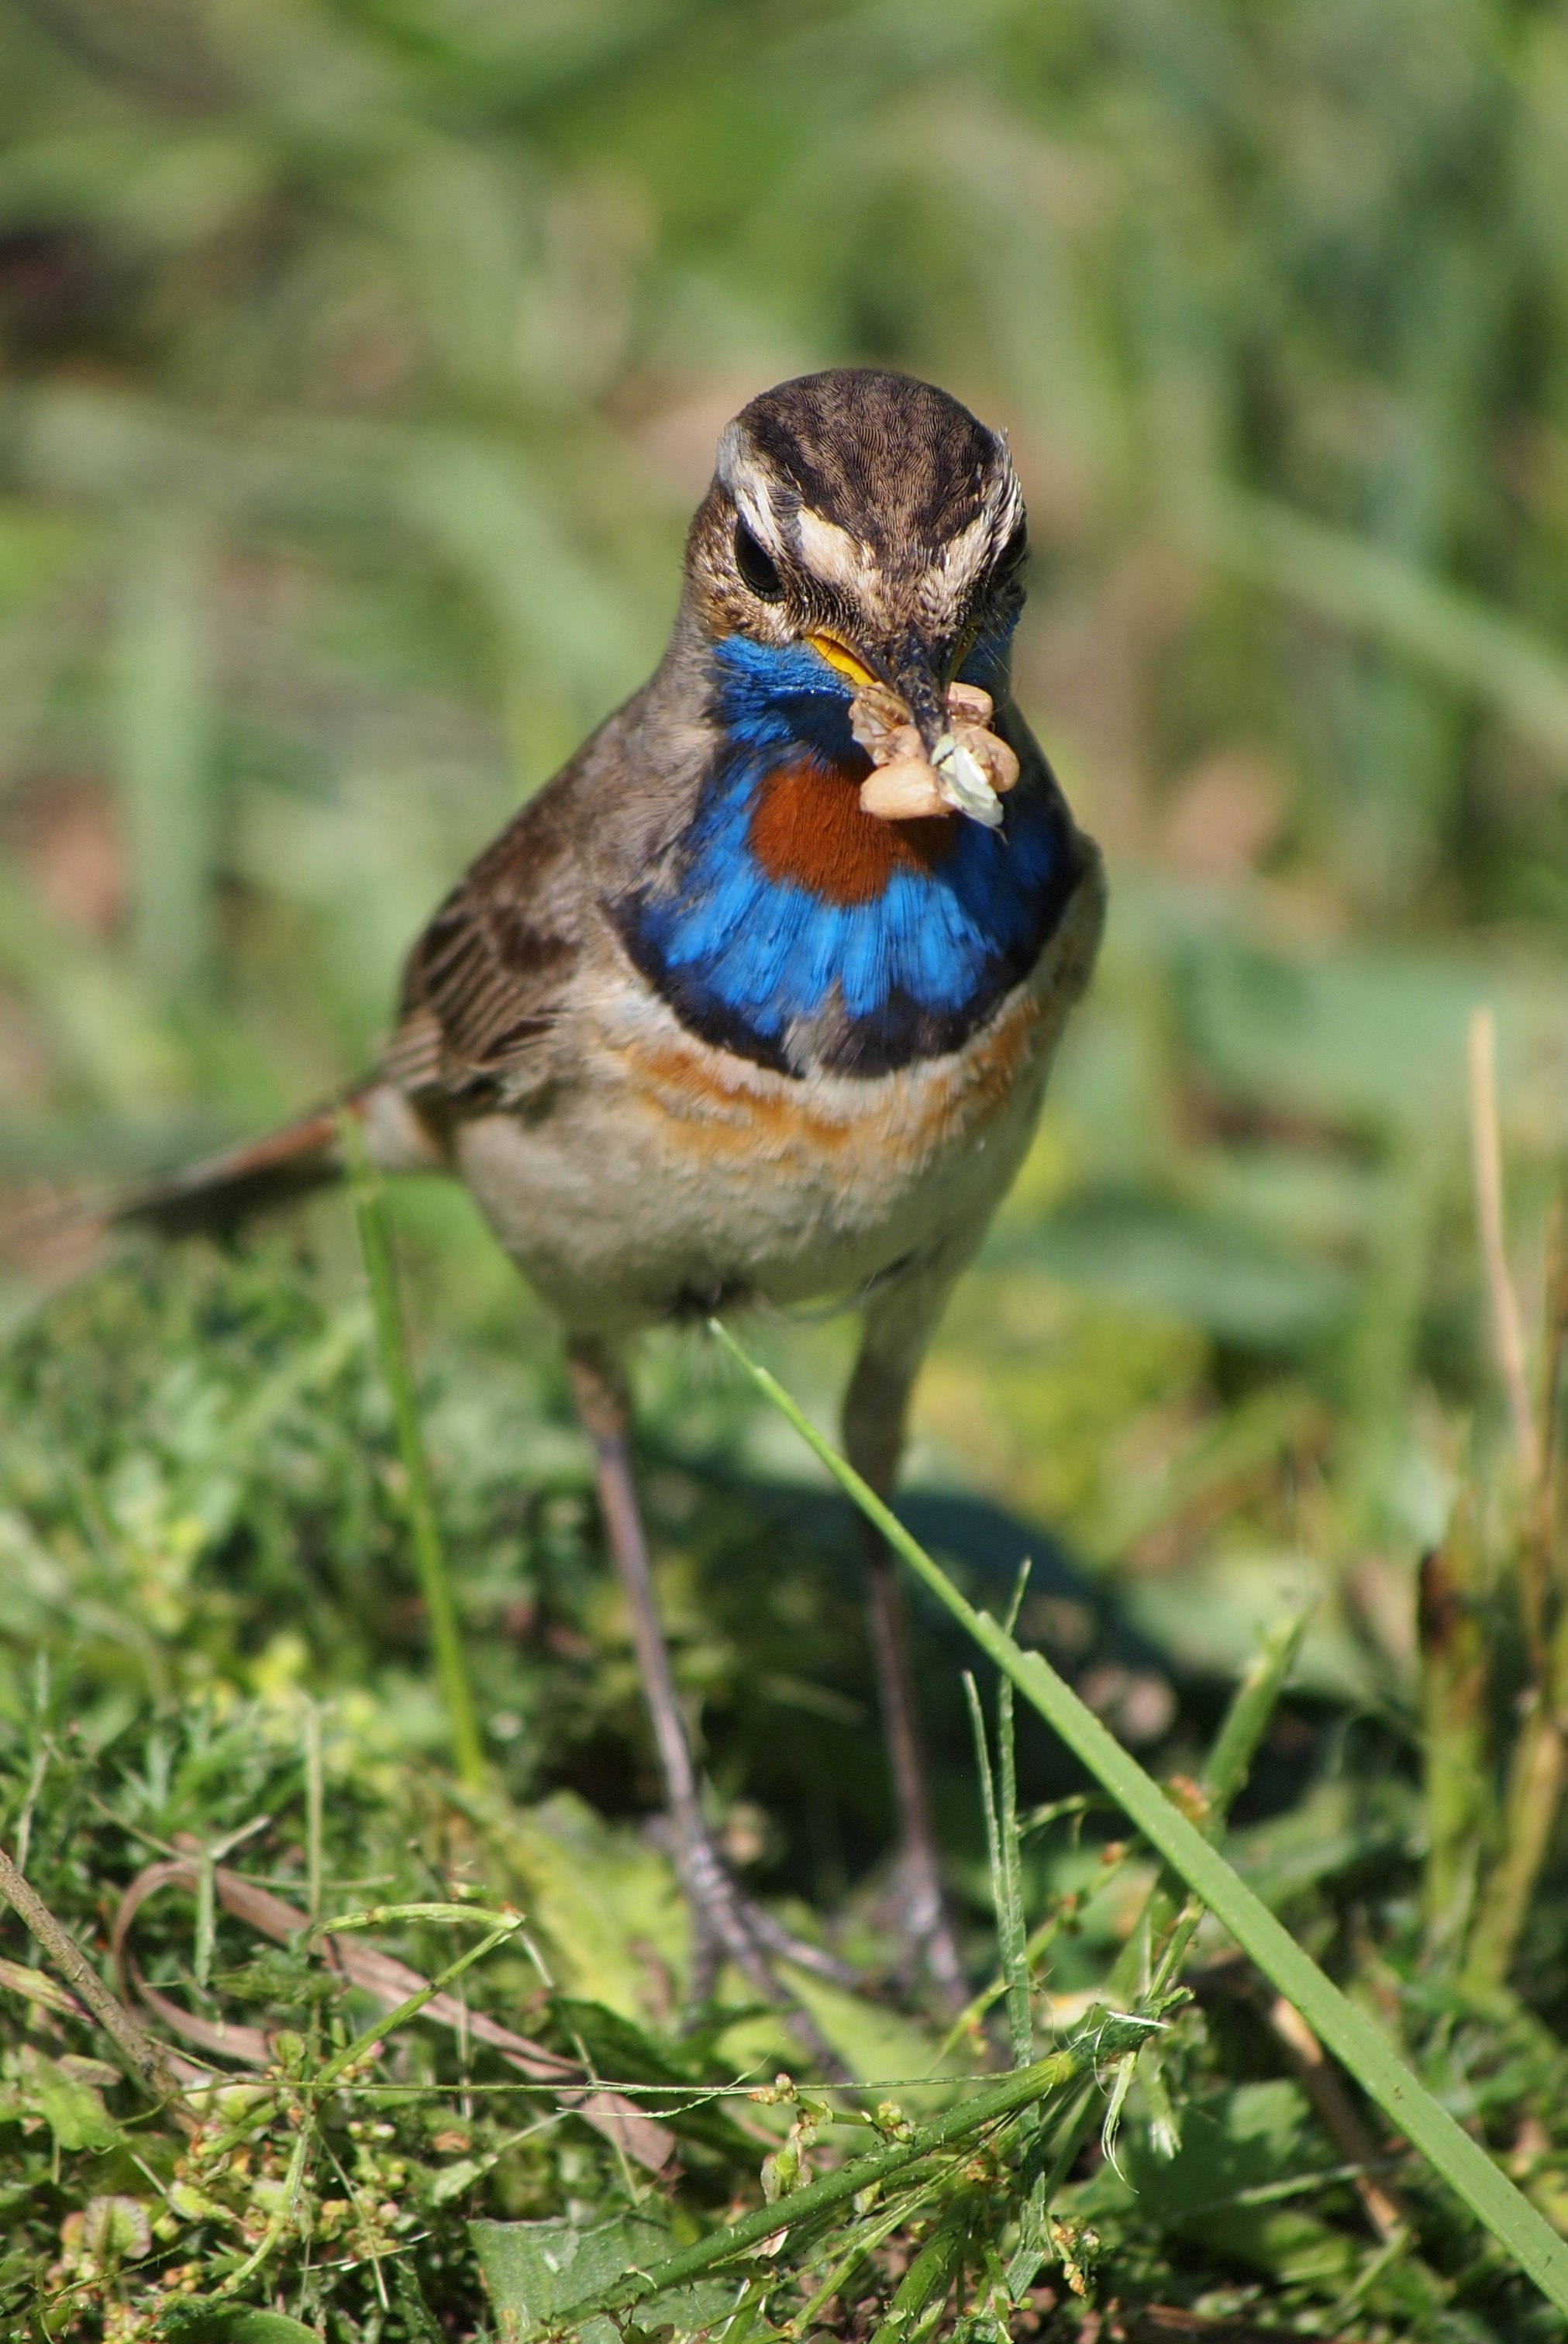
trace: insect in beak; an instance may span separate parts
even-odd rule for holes
[[[851,712],[852,731],[878,768],[862,786],[862,810],[885,820],[932,818],[958,811],[986,828],[997,828],[1004,817],[999,797],[1017,780],[1017,763],[1007,744],[987,730],[993,712],[990,697],[977,688],[941,681],[951,661],[940,658],[913,630],[882,653],[852,650],[837,636],[820,630],[807,638],[824,660],[856,687]]]
[[[944,803],[989,829],[1000,825],[1004,813],[987,763],[955,730],[949,687],[943,683],[930,648],[912,631],[898,647],[891,665],[891,681],[909,712]]]

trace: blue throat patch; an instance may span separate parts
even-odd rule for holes
[[[712,1044],[791,1076],[820,1070],[868,1077],[957,1048],[1032,966],[1059,922],[1080,873],[1065,810],[1047,775],[1028,771],[1005,802],[1004,824],[990,832],[965,817],[889,824],[860,812],[857,786],[871,767],[848,729],[853,687],[806,643],[776,651],[734,635],[714,648],[715,711],[724,736],[691,823],[645,884],[612,908],[632,959],[684,1025]],[[1005,699],[1008,644],[978,646],[961,673]]]

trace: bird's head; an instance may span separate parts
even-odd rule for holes
[[[977,645],[1005,645],[1023,602],[1027,540],[1024,500],[1006,442],[946,392],[915,379],[873,369],[842,369],[792,379],[754,399],[723,431],[713,485],[694,520],[688,547],[688,593],[710,641],[747,643],[777,654],[781,682],[798,692],[820,662],[819,686],[853,695],[873,686],[896,696],[931,759],[950,737],[947,688]]]

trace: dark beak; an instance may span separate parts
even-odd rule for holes
[[[889,649],[885,678],[905,702],[929,760],[952,730],[946,706],[946,646],[933,646],[912,630]]]
[[[940,796],[947,804],[987,830],[1000,830],[1004,822],[1003,807],[987,763],[955,734],[947,706],[948,681],[957,662],[953,641],[933,643],[912,628],[885,648],[874,671],[902,702],[917,733],[928,763],[937,775]],[[865,665],[872,654],[859,654]]]

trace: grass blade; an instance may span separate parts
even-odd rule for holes
[[[349,1177],[349,1191],[371,1298],[380,1359],[390,1399],[405,1481],[405,1501],[459,1775],[470,1787],[483,1787],[486,1766],[414,1390],[390,1238],[379,1182],[357,1117],[346,1111],[339,1116],[339,1130]]]
[[[1208,1806],[1200,1825],[1209,1837],[1218,1838],[1230,1807],[1244,1784],[1300,1648],[1311,1613],[1308,1607],[1270,1626],[1234,1692],[1205,1767],[1200,1787]],[[1139,1990],[1175,1980],[1201,1916],[1201,1905],[1189,1898],[1183,1911],[1168,1868],[1157,1879],[1140,1919],[1108,1977],[1107,1985],[1113,2001],[1133,1996]]]
[[[998,1829],[1004,1893],[1000,1915],[999,1950],[1007,1985],[1007,2009],[1014,2065],[1020,2067],[1032,2062],[1035,2050],[1027,1921],[1025,1914],[1017,1802],[1013,1686],[1004,1677],[998,1692]]]
[[[1020,1824],[1018,1814],[1014,1689],[1009,1679],[1002,1677],[997,1691],[997,1780],[998,1836],[1002,1893],[998,1906],[998,1949],[1007,1986],[1007,2001],[1014,2066],[1022,2067],[1033,2061],[1035,2051],[1027,1927],[1025,1915]],[[1010,1633],[1020,1612],[1032,1565],[1027,1559],[1019,1570],[1006,1623]]]
[[[630,2271],[612,2285],[560,2309],[552,2318],[551,2328],[569,2333],[594,2313],[619,2311],[694,2278],[715,2265],[753,2250],[773,2237],[834,2208],[945,2147],[968,2138],[1037,2104],[1143,2039],[1156,2021],[1114,2013],[1071,2044],[945,2112],[902,2138],[846,2162],[834,2171],[754,2210],[645,2271]]]
[[[1210,1829],[1219,1826],[1248,1779],[1255,1758],[1300,1652],[1311,1615],[1310,1606],[1305,1606],[1270,1626],[1237,1686],[1205,1766],[1202,1787],[1208,1801]]]
[[[709,1321],[717,1338],[762,1391],[777,1406],[887,1541],[1102,1783],[1161,1856],[1185,1881],[1359,2082],[1558,2309],[1568,2312],[1568,2246],[1432,2096],[1369,2018],[1346,1998],[1249,1886],[1039,1653],[1022,1650],[996,1622],[976,1610],[882,1500],[827,1441],[769,1371],[752,1361],[721,1323]]]
[[[1000,1800],[979,1692],[973,1675],[966,1671],[964,1682],[972,1726],[982,1798],[1002,1976],[1005,1986],[1014,2068],[1028,2066],[1034,2056],[1027,1925],[1022,1906],[1011,1705],[1005,1698],[999,1704],[998,1734],[1002,1745]],[[1012,1690],[1004,1681],[1004,1696]]]
[[[512,1915],[406,1999],[382,2016],[329,2060],[310,2081],[313,2091],[326,2092],[382,2041],[408,2023],[468,1970],[483,1961],[489,1954],[523,1926],[523,1915]]]

